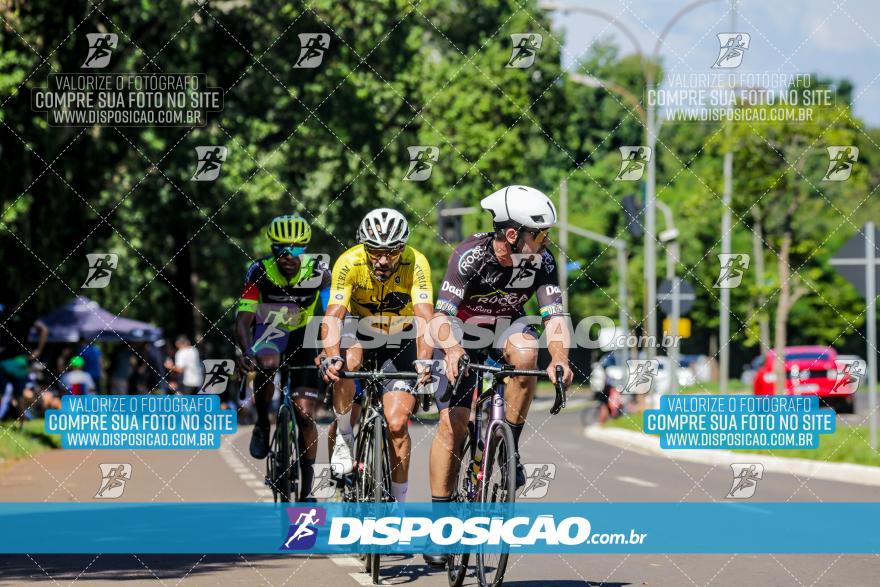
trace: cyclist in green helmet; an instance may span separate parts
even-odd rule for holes
[[[304,253],[311,238],[311,229],[307,221],[299,216],[285,215],[273,219],[265,232],[271,244],[272,254],[254,261],[248,269],[240,298],[235,325],[235,337],[239,352],[237,363],[244,373],[256,370],[254,385],[254,402],[257,418],[250,445],[251,457],[262,460],[268,455],[270,440],[269,408],[274,392],[274,376],[283,353],[289,366],[314,365],[316,353],[315,344],[303,344],[307,322],[319,309],[323,312],[329,292],[330,270],[326,263]],[[303,445],[300,460],[303,480],[300,499],[305,499],[311,489],[314,462],[317,454],[317,429],[313,417],[319,386],[316,372],[298,372],[291,392],[302,423]]]

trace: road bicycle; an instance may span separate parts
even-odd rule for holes
[[[345,482],[343,492],[343,501],[366,503],[384,503],[394,501],[391,489],[391,477],[390,444],[382,399],[385,382],[397,380],[418,380],[419,374],[415,372],[386,372],[379,370],[377,365],[373,365],[371,370],[359,371],[345,371],[340,373],[341,377],[364,381],[361,399],[362,405],[354,449],[354,466],[349,482]],[[366,572],[371,575],[373,584],[379,584],[379,570],[381,554],[377,553],[369,553],[364,558]],[[425,395],[422,399],[422,406],[425,410],[429,398]]]
[[[280,377],[281,400],[276,417],[275,431],[270,442],[270,448],[266,460],[266,469],[265,484],[272,490],[274,502],[287,502],[296,501],[302,482],[302,472],[299,464],[301,441],[301,424],[298,413],[293,401],[291,386],[291,372],[301,372],[318,369],[315,365],[293,366],[287,364],[287,357],[282,354],[278,370]],[[246,398],[246,377],[242,377],[239,395],[240,401]]]
[[[515,500],[515,473],[516,461],[513,434],[506,421],[504,395],[507,378],[521,376],[549,377],[546,371],[540,370],[517,369],[508,364],[470,364],[470,358],[466,355],[459,361],[459,376],[439,400],[445,402],[452,398],[467,368],[486,375],[478,378],[471,409],[467,437],[459,457],[459,469],[451,500],[454,503],[512,504]],[[478,549],[475,563],[478,581],[482,587],[499,587],[503,582],[509,554],[506,549],[499,553],[491,553]],[[451,587],[460,587],[466,574],[471,553],[450,554],[447,563],[448,582]],[[556,395],[550,414],[556,415],[565,405],[564,369],[557,365],[554,382]]]

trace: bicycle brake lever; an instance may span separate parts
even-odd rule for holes
[[[242,401],[246,399],[247,375],[247,373],[243,372],[241,374],[241,379],[239,393],[239,400]]]
[[[440,397],[439,401],[446,402],[455,394],[461,382],[470,363],[470,359],[469,355],[465,354],[460,357],[458,364],[458,373],[454,383],[450,382],[452,385],[448,385],[442,397]]]
[[[564,385],[564,370],[561,365],[557,365],[555,371],[556,377],[555,384],[556,396],[554,404],[550,411],[552,415],[558,414],[565,405],[566,401]]]

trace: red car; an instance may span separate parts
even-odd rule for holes
[[[842,379],[845,375],[842,371],[842,366],[837,363],[837,353],[833,348],[820,346],[793,346],[785,348],[786,395],[818,395],[823,403],[832,406],[840,413],[854,413],[854,393],[858,382],[848,383]],[[772,370],[775,359],[775,351],[770,351],[755,376],[753,384],[754,395],[771,395],[775,393],[775,375]]]

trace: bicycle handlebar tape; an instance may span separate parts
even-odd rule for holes
[[[556,398],[553,406],[551,409],[551,414],[554,415],[558,414],[565,405],[566,401],[564,385],[564,370],[561,365],[557,365],[555,371],[556,378],[555,382],[556,394]]]

